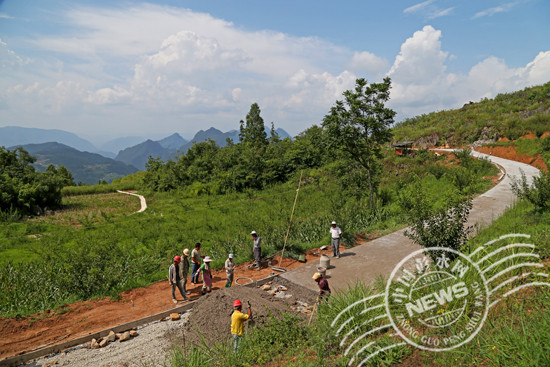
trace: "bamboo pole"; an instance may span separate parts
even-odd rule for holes
[[[293,218],[294,213],[301,184],[303,172],[303,169],[300,174],[300,177],[297,190],[296,189],[296,194],[292,210],[288,227],[287,232],[285,238],[284,245],[281,254],[281,262],[280,267],[283,268],[282,264],[283,260],[283,257],[287,242],[291,225]]]

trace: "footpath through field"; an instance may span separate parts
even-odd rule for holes
[[[404,235],[406,228],[349,249],[341,253],[341,259],[330,257],[331,268],[327,270],[327,276],[332,290],[342,290],[359,281],[370,284],[379,276],[389,277],[395,266],[406,256],[421,248]],[[515,200],[515,196],[511,189],[511,177],[520,178],[522,170],[530,181],[540,173],[537,168],[526,164],[472,151],[472,155],[478,158],[488,159],[499,166],[503,172],[499,183],[491,189],[473,200],[473,206],[469,216],[468,224],[477,229],[487,226],[504,213],[507,207],[511,206]],[[306,264],[282,275],[286,279],[308,288],[316,290],[318,285],[311,278],[316,271],[319,264],[315,262]],[[440,149],[444,151],[452,151],[452,149]]]

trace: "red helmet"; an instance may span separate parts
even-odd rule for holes
[[[240,300],[236,300],[235,302],[234,300],[233,306],[234,308],[238,307],[242,307],[242,304]]]
[[[181,257],[179,256],[175,256],[173,260],[176,262],[179,262],[177,263],[181,262]]]

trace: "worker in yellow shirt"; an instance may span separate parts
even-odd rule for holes
[[[233,302],[233,308],[234,310],[231,316],[231,333],[234,339],[234,354],[238,348],[239,340],[244,334],[244,322],[252,317],[252,312],[251,307],[249,302],[248,305],[248,315],[241,312],[242,307],[242,303],[239,299]]]

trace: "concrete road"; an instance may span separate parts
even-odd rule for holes
[[[330,257],[331,268],[327,270],[327,277],[332,290],[342,290],[359,281],[370,285],[378,276],[389,277],[393,269],[404,257],[421,248],[404,235],[405,228],[393,233],[347,250],[343,253],[340,259]],[[469,218],[468,225],[472,225],[479,229],[489,225],[517,200],[510,187],[511,177],[520,177],[522,169],[529,180],[539,174],[539,170],[529,165],[492,156],[473,151],[472,153],[475,157],[487,159],[499,166],[501,170],[501,181],[491,189],[473,200],[473,205]],[[311,278],[319,264],[316,262],[307,264],[289,272],[283,274],[282,277],[313,290],[318,290],[317,285]],[[327,224],[327,233],[329,230],[329,224]]]

